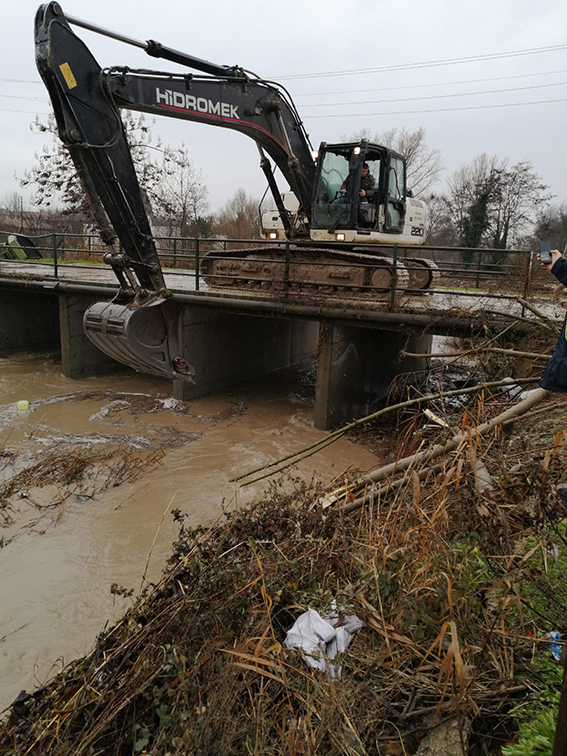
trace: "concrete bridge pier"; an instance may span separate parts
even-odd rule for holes
[[[178,380],[173,382],[173,397],[182,400],[190,400],[212,392],[224,390],[238,383],[312,360],[316,353],[319,330],[317,322],[304,320],[263,317],[185,306],[181,308],[180,327],[180,341],[184,358],[196,369],[195,386]]]
[[[115,372],[123,366],[101,351],[88,339],[83,330],[83,315],[87,308],[96,301],[100,301],[100,297],[78,294],[69,294],[59,293],[59,314],[62,372],[67,378],[77,379],[103,373]]]
[[[378,409],[380,402],[387,396],[391,382],[401,373],[417,372],[428,368],[428,358],[409,358],[399,359],[399,351],[405,348],[411,352],[427,353],[431,351],[432,336],[382,330],[366,327],[340,325],[322,321],[320,332],[314,425],[321,430],[328,430],[336,426],[370,414]]]

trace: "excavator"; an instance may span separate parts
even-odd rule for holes
[[[291,97],[284,87],[237,66],[221,66],[149,40],[144,42],[65,14],[57,1],[41,5],[35,17],[36,66],[49,92],[61,141],[67,147],[82,183],[102,239],[109,249],[103,260],[111,266],[119,282],[119,292],[112,302],[96,302],[88,308],[83,319],[86,336],[105,353],[137,370],[192,382],[193,368],[182,356],[178,339],[178,311],[165,282],[119,110],[124,109],[177,118],[240,131],[256,142],[263,170],[277,210],[263,236],[286,243],[238,252],[212,252],[203,257],[201,270],[211,286],[269,285],[281,279],[284,264],[293,283],[326,293],[332,290],[381,294],[388,290],[394,277],[403,287],[424,291],[432,284],[435,265],[427,260],[410,257],[394,264],[389,251],[398,245],[406,247],[423,244],[428,210],[423,202],[413,198],[407,186],[405,157],[370,140],[336,144],[322,143],[315,152]],[[142,49],[151,57],[160,58],[201,73],[167,72],[116,66],[103,69],[71,26],[77,26]],[[279,192],[272,161],[289,184],[290,192]],[[363,170],[373,177],[373,192],[360,192]],[[384,251],[376,252],[376,244],[383,245]]]

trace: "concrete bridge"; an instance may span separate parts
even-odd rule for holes
[[[503,293],[501,283],[491,290],[464,291],[454,287],[434,288],[429,293],[393,292],[376,301],[362,295],[356,299],[335,295],[309,296],[292,290],[276,292],[234,292],[210,290],[202,284],[196,291],[194,272],[164,269],[167,285],[180,308],[180,339],[185,357],[196,369],[196,387],[173,381],[172,395],[185,401],[284,368],[316,360],[317,374],[314,425],[322,430],[370,413],[387,394],[393,379],[402,373],[418,372],[427,368],[427,358],[400,358],[401,350],[422,354],[430,352],[433,335],[486,335],[487,329],[510,328],[528,336],[536,321],[544,317],[559,324],[565,314],[565,301],[538,298],[536,305],[515,293]],[[17,350],[61,346],[63,374],[72,379],[115,370],[118,364],[94,347],[83,333],[82,320],[85,309],[94,301],[111,300],[118,290],[112,270],[96,265],[60,264],[55,268],[44,263],[0,262],[0,354],[6,355]]]

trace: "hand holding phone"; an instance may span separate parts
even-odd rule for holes
[[[539,259],[542,264],[549,264],[552,262],[551,249],[551,241],[539,241]]]

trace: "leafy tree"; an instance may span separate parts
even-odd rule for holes
[[[479,194],[470,207],[467,214],[464,219],[463,226],[462,246],[474,248],[479,247],[483,236],[489,225],[488,212],[488,204],[490,197],[490,191],[484,191]]]
[[[497,157],[489,157],[486,153],[475,157],[471,163],[465,163],[447,178],[447,190],[443,196],[443,200],[446,206],[446,219],[448,226],[447,231],[453,245],[458,246],[463,246],[464,231],[470,211],[480,195],[487,191],[487,182],[493,168],[497,163]],[[480,241],[484,243],[484,234]]]
[[[217,214],[215,219],[214,230],[216,234],[225,236],[229,238],[242,239],[259,237],[260,221],[258,210],[258,201],[246,193],[244,189],[239,188],[232,197]]]
[[[412,189],[414,196],[422,196],[438,181],[443,167],[440,151],[427,146],[425,130],[421,128],[413,131],[395,127],[382,133],[376,133],[373,137],[369,129],[363,129],[354,133],[349,137],[344,137],[345,141],[357,141],[364,139],[380,144],[394,150],[404,156],[406,160],[406,172],[407,186]]]
[[[489,225],[488,210],[488,205],[490,198],[490,192],[486,189],[478,195],[469,208],[467,213],[463,221],[463,229],[461,243],[461,247],[477,248],[481,246],[481,240]],[[474,253],[470,252],[462,252],[461,258],[467,267],[472,262]]]

